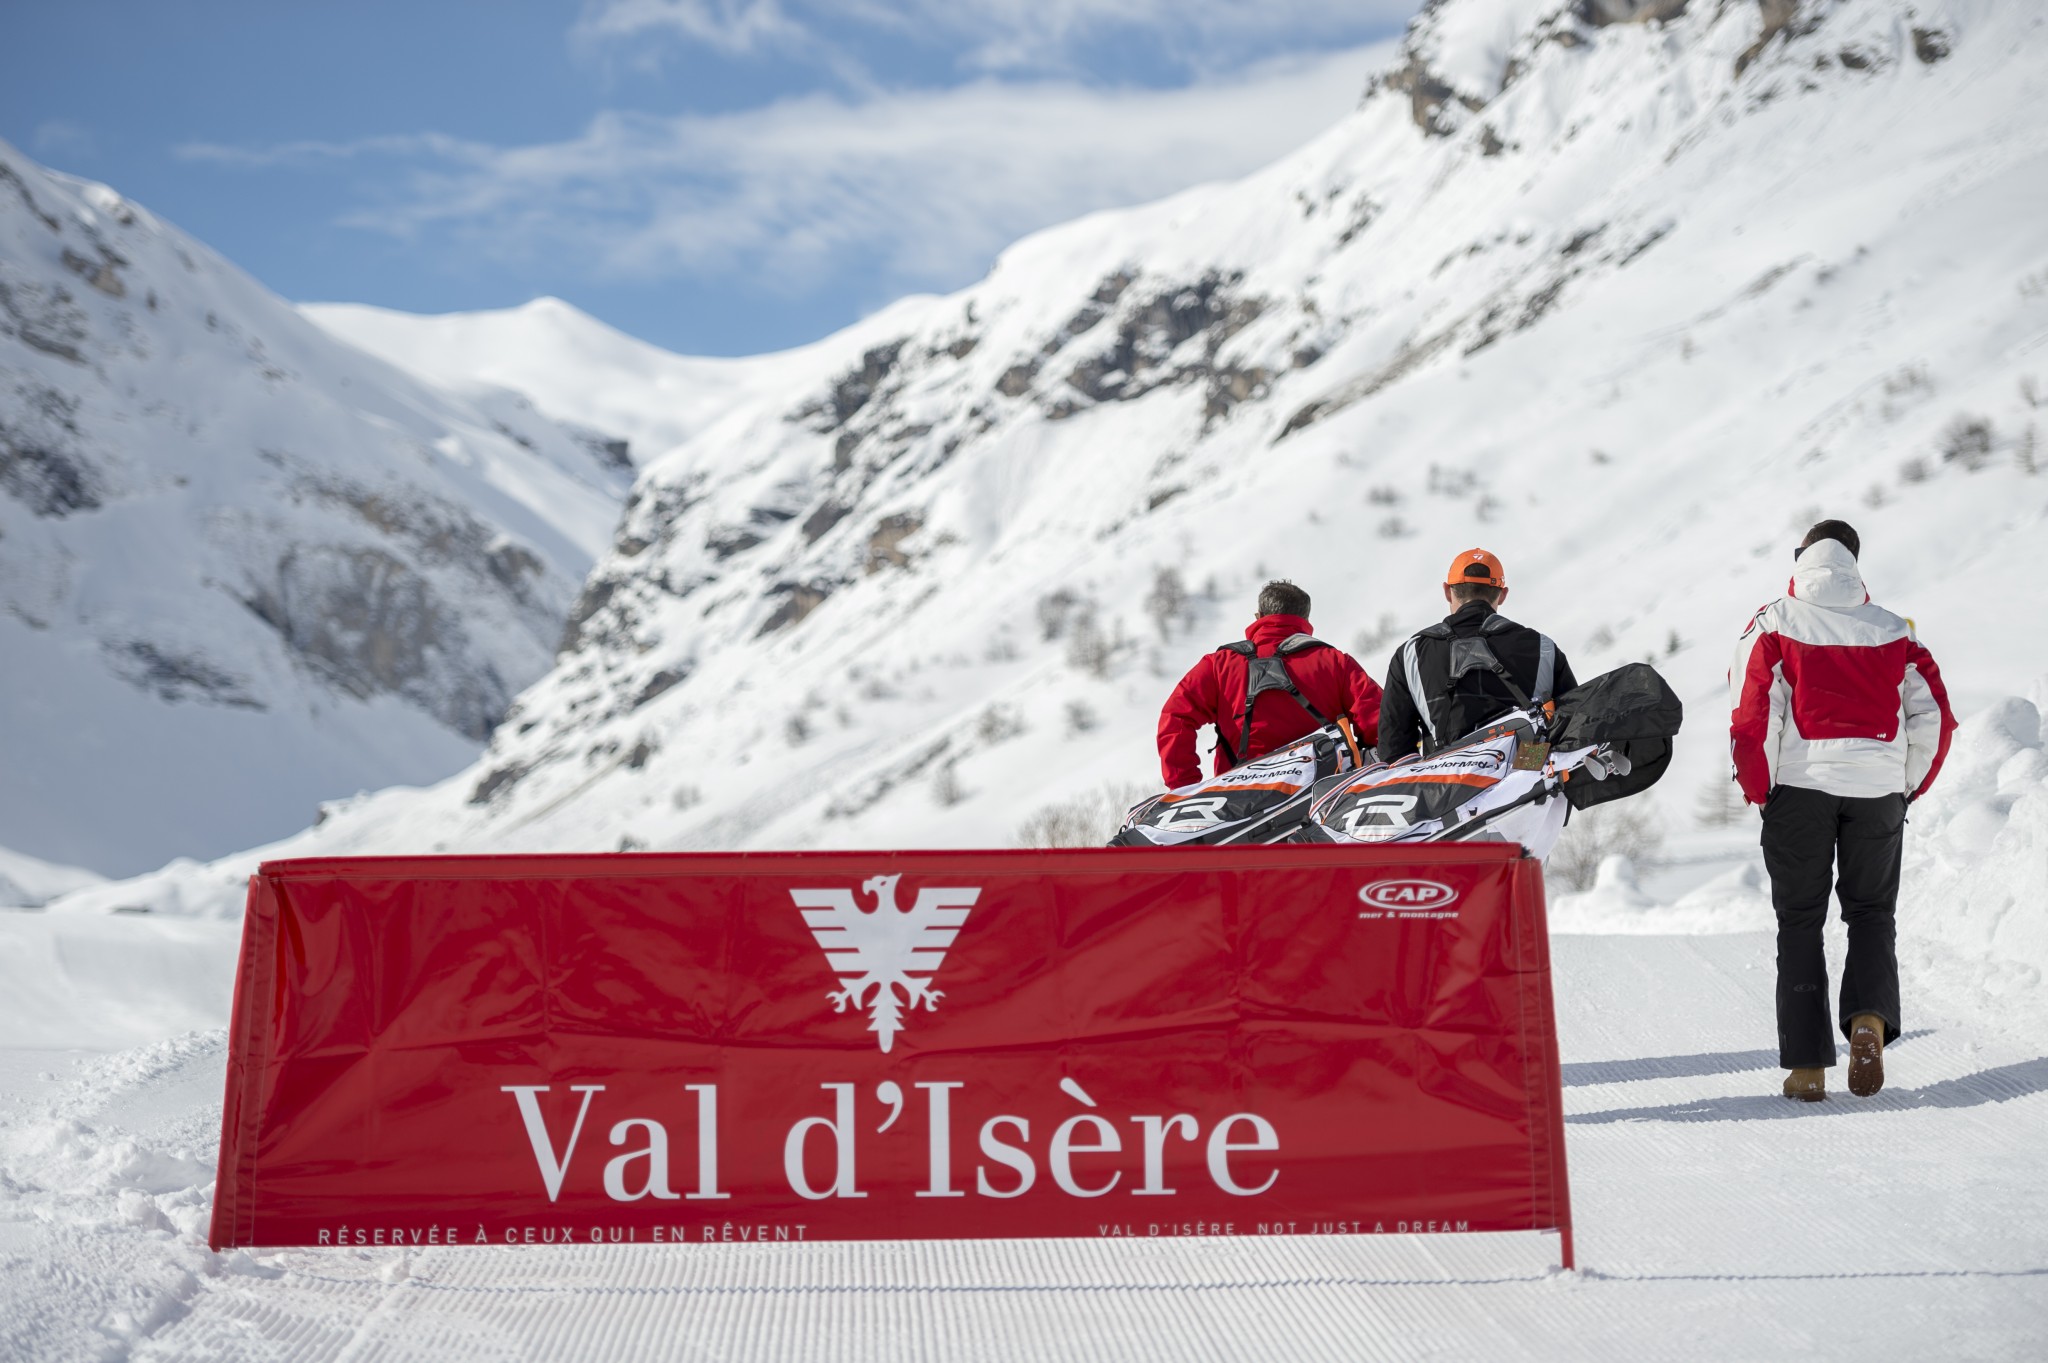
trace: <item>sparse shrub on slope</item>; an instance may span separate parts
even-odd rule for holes
[[[1402,632],[1395,616],[1390,613],[1382,613],[1372,628],[1359,631],[1354,638],[1351,651],[1353,655],[1367,662],[1369,666],[1375,662],[1383,651],[1402,637]]]
[[[1575,811],[1546,864],[1547,879],[1572,891],[1583,892],[1593,887],[1602,861],[1611,856],[1622,856],[1638,867],[1654,864],[1663,847],[1664,833],[1653,807],[1641,802],[1597,806],[1589,810]]]
[[[1078,671],[1096,679],[1107,678],[1114,656],[1115,644],[1099,623],[1093,607],[1083,609],[1078,615],[1069,633],[1067,655],[1069,663]]]
[[[1037,810],[1019,826],[1016,836],[1017,846],[1031,848],[1091,847],[1105,845],[1118,829],[1130,807],[1155,791],[1151,786],[1134,782],[1112,782]]]
[[[1704,827],[1715,828],[1732,826],[1742,818],[1746,807],[1740,790],[1730,774],[1723,772],[1709,779],[1700,789],[1694,803],[1695,822]]]
[[[1043,640],[1049,642],[1057,640],[1065,633],[1072,615],[1082,603],[1080,597],[1069,588],[1060,588],[1040,598],[1035,609]]]
[[[1028,728],[1021,713],[1015,706],[996,703],[988,706],[976,719],[974,731],[976,738],[983,747],[990,747],[1023,734]]]
[[[1994,444],[1994,430],[1990,421],[1982,417],[1958,415],[1945,427],[1941,440],[1941,454],[1944,462],[1957,464],[1969,472],[1979,471],[1989,462]]]
[[[1176,567],[1169,566],[1156,569],[1154,584],[1145,601],[1146,611],[1157,629],[1162,642],[1168,640],[1173,626],[1178,623],[1188,623],[1191,613],[1189,596],[1180,572]]]

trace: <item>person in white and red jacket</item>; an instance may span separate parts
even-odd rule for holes
[[[1840,1028],[1850,1043],[1849,1090],[1862,1097],[1883,1086],[1883,1047],[1900,1036],[1900,1005],[1895,943],[1895,915],[1907,805],[1928,789],[1940,770],[1955,725],[1939,670],[1908,620],[1872,605],[1858,568],[1859,537],[1847,523],[1827,519],[1809,529],[1797,553],[1787,595],[1759,609],[1740,638],[1731,672],[1731,745],[1735,777],[1747,802],[1763,806],[1762,846],[1777,919],[1777,1017],[1785,1096],[1819,1102],[1825,1095],[1825,1071],[1836,1062],[1822,935],[1831,887],[1840,901],[1849,940],[1839,1002]]]

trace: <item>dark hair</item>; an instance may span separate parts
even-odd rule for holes
[[[1860,539],[1853,527],[1841,520],[1827,519],[1814,524],[1808,531],[1800,546],[1802,550],[1822,540],[1832,539],[1841,543],[1850,553],[1853,558],[1860,558]]]
[[[1293,615],[1306,618],[1310,614],[1311,602],[1309,594],[1290,581],[1282,579],[1269,582],[1262,588],[1257,598],[1256,611],[1259,616],[1278,615]]]
[[[1461,606],[1475,600],[1483,600],[1492,605],[1497,605],[1501,599],[1502,589],[1485,583],[1457,583],[1447,584],[1454,601]]]

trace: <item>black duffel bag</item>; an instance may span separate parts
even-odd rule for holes
[[[1573,808],[1584,808],[1633,795],[1657,783],[1671,763],[1673,741],[1683,722],[1682,702],[1652,665],[1632,662],[1599,675],[1558,698],[1549,736],[1554,749],[1569,750],[1604,744],[1627,760],[1628,772],[1616,770],[1601,781],[1571,780],[1562,791]]]

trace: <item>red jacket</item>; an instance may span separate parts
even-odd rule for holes
[[[1203,725],[1215,725],[1233,752],[1241,745],[1248,667],[1246,658],[1220,648],[1199,660],[1174,689],[1161,710],[1157,733],[1163,779],[1170,789],[1201,780],[1197,735]],[[1337,648],[1325,646],[1290,655],[1285,662],[1298,690],[1328,718],[1349,714],[1361,749],[1376,743],[1381,691],[1356,660]],[[1254,711],[1249,752],[1235,751],[1237,763],[1268,753],[1319,727],[1309,713],[1285,691],[1267,691],[1258,698]],[[1313,633],[1308,619],[1290,615],[1268,615],[1255,620],[1244,632],[1261,657],[1270,656],[1292,635]],[[1233,765],[1221,743],[1215,751],[1214,771],[1219,774]]]
[[[1939,670],[1907,620],[1871,604],[1854,557],[1836,540],[1822,540],[1800,552],[1787,596],[1760,609],[1743,633],[1731,671],[1731,749],[1736,775],[1746,800],[1762,805],[1777,784],[1808,788],[1843,797],[1870,798],[1902,793],[1915,799],[1929,788],[1941,768],[1956,724]]]

